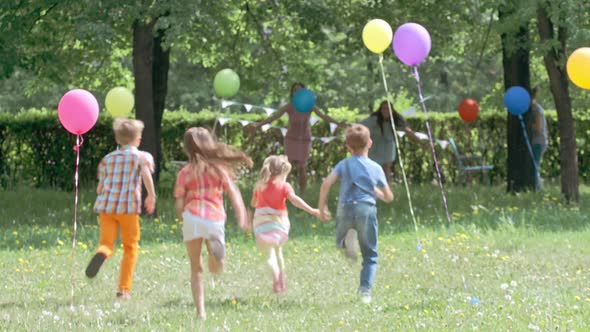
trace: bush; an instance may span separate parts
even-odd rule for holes
[[[56,112],[47,110],[30,110],[16,115],[0,114],[0,186],[5,187],[25,183],[38,187],[73,188],[75,155],[74,149],[75,137],[64,130],[58,121]],[[490,174],[493,181],[500,182],[506,177],[507,144],[506,139],[506,114],[502,112],[482,113],[475,124],[465,124],[453,113],[431,113],[429,121],[435,138],[444,140],[453,137],[462,153],[476,153],[482,155],[485,162],[496,166]],[[182,135],[187,128],[193,126],[213,127],[217,113],[206,110],[197,113],[178,111],[165,113],[162,125],[163,179],[170,177],[165,173],[177,171],[169,161],[186,159],[181,146]],[[250,175],[257,175],[258,168],[265,157],[272,153],[283,153],[282,135],[279,129],[273,128],[251,136],[246,133],[239,122],[231,121],[222,126],[216,125],[216,133],[221,140],[241,148],[251,156],[256,164]],[[112,119],[102,113],[95,127],[86,135],[81,149],[80,168],[80,185],[95,185],[96,167],[103,156],[116,148],[111,129]],[[314,140],[312,153],[308,167],[311,177],[318,179],[328,174],[337,161],[346,156],[342,137],[343,131],[338,129],[334,135],[339,136],[326,144],[319,140]],[[400,142],[406,173],[411,182],[429,181],[435,177],[432,156],[404,137]],[[550,140],[550,145],[544,157],[541,170],[543,177],[553,178],[560,175],[557,121],[556,112],[547,111]],[[590,162],[584,149],[590,132],[590,115],[577,115],[577,137],[580,175],[583,180],[587,180]],[[437,153],[443,174],[447,180],[454,181],[456,174],[455,160],[451,148],[443,149],[437,145]],[[348,122],[358,121],[365,116],[346,109],[332,109],[327,112],[340,120]],[[314,137],[332,136],[327,123],[320,121],[311,129]],[[426,133],[423,116],[407,119],[412,130]],[[259,120],[265,115],[257,114],[225,114],[222,116],[253,121]],[[281,119],[275,126],[286,126],[285,120]],[[400,174],[398,164],[395,171]]]

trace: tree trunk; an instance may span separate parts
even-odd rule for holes
[[[535,174],[534,165],[524,137],[519,119],[515,115],[507,114],[507,144],[508,148],[507,169],[507,190],[510,192],[517,192],[535,189]],[[530,71],[529,64],[530,60],[529,51],[529,37],[528,28],[526,23],[513,32],[501,34],[502,48],[502,58],[504,74],[504,84],[506,90],[513,86],[521,86],[530,91]],[[501,8],[499,12],[500,25],[507,16],[513,13],[505,11]],[[526,122],[530,122],[530,111],[522,115]]]
[[[557,111],[560,142],[561,189],[567,201],[579,202],[578,175],[578,164],[575,135],[575,124],[573,118],[571,107],[571,100],[568,89],[568,80],[565,68],[567,31],[564,25],[567,18],[563,11],[559,18],[557,36],[559,47],[548,49],[544,56],[544,62],[550,81],[550,87]],[[555,36],[554,25],[547,13],[547,6],[551,6],[548,1],[538,7],[537,14],[537,18],[539,34],[542,41],[555,41]]]
[[[165,30],[159,29],[154,39],[152,73],[153,104],[155,131],[155,138],[158,143],[156,146],[157,151],[154,156],[157,160],[156,165],[156,170],[154,180],[157,183],[159,179],[160,167],[160,162],[162,159],[161,142],[161,133],[162,119],[165,106],[165,101],[167,93],[168,75],[170,60],[170,48],[164,49],[162,46],[163,39],[165,38]]]
[[[144,122],[144,129],[140,148],[152,154],[156,165],[159,165],[159,140],[156,134],[157,133],[154,115],[153,88],[153,75],[152,71],[153,61],[153,29],[155,21],[144,23],[136,20],[133,24],[133,62],[135,82],[135,94],[136,118]]]

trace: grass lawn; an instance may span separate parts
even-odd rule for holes
[[[581,204],[569,207],[560,201],[558,188],[548,185],[544,192],[508,196],[502,187],[449,187],[448,196],[453,223],[447,226],[438,188],[427,185],[411,187],[419,230],[414,229],[403,185],[395,188],[396,202],[379,206],[380,233],[379,246],[380,258],[371,305],[360,304],[355,295],[359,280],[360,264],[350,265],[335,249],[333,237],[334,223],[325,225],[291,208],[292,237],[285,247],[289,292],[276,297],[271,290],[271,279],[256,248],[252,235],[240,233],[232,220],[227,223],[227,266],[222,278],[213,285],[211,276],[206,274],[206,304],[208,319],[204,322],[197,319],[190,291],[188,259],[181,238],[181,225],[173,218],[173,202],[167,189],[160,193],[159,218],[143,218],[141,249],[134,279],[133,300],[126,302],[115,301],[122,248],[118,249],[94,280],[85,279],[84,270],[97,245],[98,227],[92,209],[94,195],[86,190],[80,196],[76,255],[72,261],[73,194],[25,188],[0,193],[0,331],[100,330],[167,331],[394,331],[420,330],[431,331],[479,330],[590,331],[590,241],[589,214],[590,188],[581,187]],[[316,205],[317,187],[312,187],[306,199]],[[74,311],[70,310],[72,281],[74,286]],[[420,240],[424,245],[421,252],[416,248]],[[474,298],[480,299],[480,304],[469,303]],[[243,190],[246,201],[250,193]]]

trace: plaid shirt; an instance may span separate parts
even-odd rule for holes
[[[98,168],[98,181],[103,184],[102,192],[98,194],[93,211],[100,213],[125,214],[137,214],[141,213],[141,187],[142,183],[141,170],[145,167],[149,171],[153,172],[153,157],[149,153],[139,150],[135,147],[131,146],[124,146],[119,149],[108,154],[100,161]]]
[[[194,174],[191,170],[188,164],[179,171],[174,191],[174,198],[185,198],[185,203],[184,210],[192,214],[211,221],[221,222],[225,222],[226,215],[223,203],[223,192],[228,189],[228,182],[218,178],[210,174]]]

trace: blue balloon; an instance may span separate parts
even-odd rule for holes
[[[292,97],[291,101],[296,111],[303,113],[307,113],[312,111],[316,103],[316,99],[313,93],[309,89],[302,88],[297,91]]]
[[[527,90],[520,86],[513,86],[506,91],[504,98],[504,103],[510,113],[517,116],[521,115],[527,112],[529,108],[531,99],[529,94]]]

